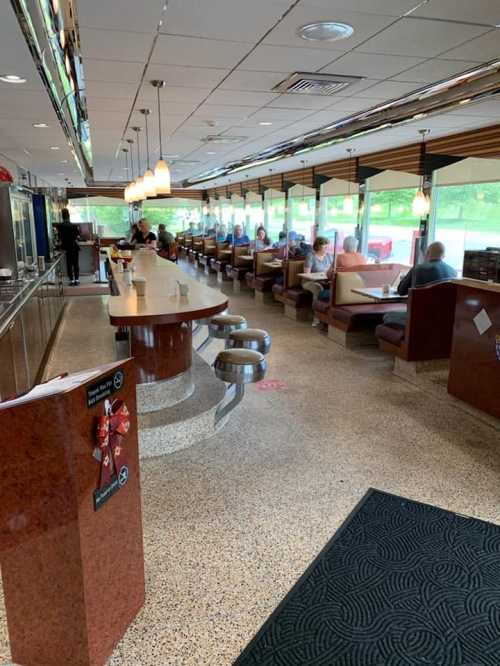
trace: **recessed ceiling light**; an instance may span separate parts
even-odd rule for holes
[[[179,158],[179,155],[177,154],[168,154],[164,156],[168,159],[174,159]]]
[[[346,39],[352,36],[354,30],[352,26],[344,23],[329,21],[322,21],[316,23],[308,24],[299,28],[297,34],[303,39],[311,41],[334,41]]]
[[[210,151],[206,153],[207,155],[211,156],[216,155],[216,152]]]
[[[56,151],[60,150],[59,146],[51,146],[50,148],[51,150]]]
[[[62,173],[59,173],[56,175],[60,176],[64,176],[66,174]]]
[[[0,75],[0,81],[2,81],[8,83],[25,83],[26,81],[27,80],[17,75],[10,74]]]
[[[270,126],[274,123],[267,121],[263,121],[258,123],[260,124],[258,125],[265,126]]]
[[[63,164],[67,164],[68,162],[68,160],[64,159],[66,160],[61,160],[61,162],[59,163]]]
[[[36,128],[48,128],[49,126],[48,124],[44,123],[33,123],[33,127]]]

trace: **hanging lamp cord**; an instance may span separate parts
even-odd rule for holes
[[[150,155],[149,144],[148,123],[148,114],[145,114],[145,126],[146,130],[147,158],[147,169],[150,170]]]
[[[140,148],[140,142],[139,135],[139,131],[136,131],[137,139],[137,150],[138,170],[138,174],[140,177],[141,169]]]
[[[160,151],[160,160],[164,159],[163,158],[162,141],[161,115],[161,111],[160,92],[160,88],[158,85],[157,89],[157,93],[158,113],[159,135]]]

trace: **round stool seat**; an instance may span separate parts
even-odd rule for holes
[[[212,317],[208,326],[210,338],[211,337],[222,339],[227,339],[232,332],[243,329],[246,329],[247,325],[246,319],[244,317],[236,315],[217,315]]]
[[[216,376],[223,381],[233,384],[244,384],[257,382],[264,378],[267,368],[267,363],[263,354],[259,352],[245,349],[228,349],[219,353],[215,361],[214,366]]]
[[[238,330],[231,333],[228,340],[228,347],[232,349],[244,349],[256,351],[266,355],[270,350],[271,344],[271,337],[267,331],[260,329],[247,328],[247,329]]]

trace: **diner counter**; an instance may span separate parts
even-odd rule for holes
[[[191,278],[174,263],[158,256],[154,251],[144,249],[132,252],[132,278],[146,278],[146,291],[144,297],[138,296],[135,286],[127,286],[125,273],[120,272],[118,264],[110,260],[112,279],[112,295],[109,300],[109,316],[111,325],[128,328],[129,334],[130,354],[135,357],[138,384],[149,384],[171,379],[188,371],[192,363],[192,321],[213,316],[228,307],[228,298],[219,291],[203,285]],[[188,286],[187,296],[180,296],[179,283]],[[109,249],[108,256],[112,257]]]

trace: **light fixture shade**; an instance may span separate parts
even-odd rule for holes
[[[309,207],[307,203],[308,202],[302,201],[299,205],[299,211],[302,216],[304,216],[308,215],[309,211]]]
[[[152,197],[156,197],[157,192],[155,176],[150,168],[144,174],[143,178],[144,192],[146,198]]]
[[[127,199],[128,203],[133,203],[134,201],[134,183],[132,182],[131,181],[127,187]]]
[[[354,204],[353,197],[349,195],[344,198],[343,205],[343,211],[345,215],[347,215],[352,216],[354,212]]]
[[[420,189],[416,194],[414,199],[412,203],[412,211],[415,216],[420,218],[425,217],[429,214],[430,210],[430,200],[428,196]]]
[[[128,203],[130,203],[130,184],[126,186],[124,190],[124,201]]]
[[[137,201],[141,201],[145,199],[145,195],[143,177],[138,177],[136,181],[135,189],[137,198]]]
[[[207,206],[205,206],[207,205],[203,206],[203,210],[202,211],[204,216],[207,216],[209,214],[209,210]]]
[[[154,173],[156,189],[156,194],[171,194],[171,182],[170,171],[168,165],[164,160],[160,159],[157,163],[155,167]]]
[[[220,213],[220,209],[219,206],[217,206],[214,208],[214,212],[215,216],[219,217]]]

